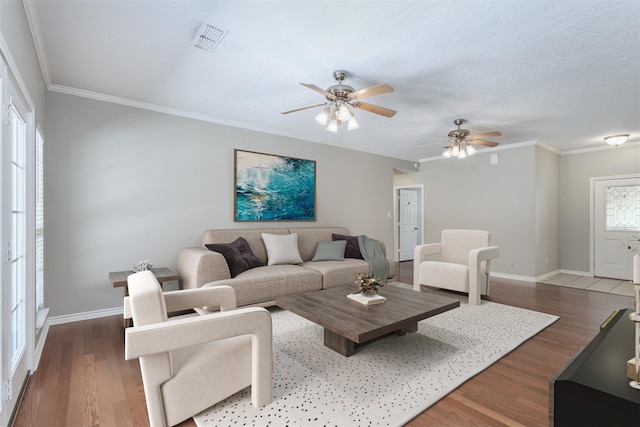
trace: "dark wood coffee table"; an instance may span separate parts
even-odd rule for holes
[[[407,332],[416,332],[419,321],[461,306],[458,300],[406,289],[390,284],[381,288],[378,293],[387,298],[385,303],[366,306],[347,298],[348,294],[356,290],[355,284],[347,284],[327,289],[293,294],[276,298],[276,305],[324,327],[324,345],[347,357],[354,354],[357,346],[392,333],[403,335]]]

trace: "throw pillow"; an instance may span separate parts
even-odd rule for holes
[[[263,238],[267,252],[268,258],[267,265],[286,264],[300,264],[303,262],[299,253],[298,244],[298,237],[297,233],[280,235],[261,233]]]
[[[347,242],[345,252],[345,258],[349,258],[364,259],[361,253],[357,236],[351,236],[336,234],[332,234],[332,241],[346,240]]]
[[[326,261],[335,260],[340,261],[344,260],[345,252],[347,241],[343,240],[337,241],[319,241],[317,244],[316,250],[312,261]]]
[[[219,244],[204,244],[208,249],[222,254],[227,262],[232,279],[242,272],[253,268],[265,265],[252,251],[248,243],[244,238],[240,237],[231,243]]]

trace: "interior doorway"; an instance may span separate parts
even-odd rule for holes
[[[395,206],[396,227],[394,227],[395,240],[394,261],[404,261],[413,260],[413,251],[416,245],[421,244],[423,240],[423,185],[415,185],[417,186],[400,187],[396,187],[394,200]]]
[[[627,280],[632,280],[632,259],[634,254],[640,250],[639,244],[640,234],[640,175],[633,175],[629,176],[592,178],[593,205],[592,212],[593,272],[594,276]]]

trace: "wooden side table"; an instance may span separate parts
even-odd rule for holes
[[[124,287],[124,297],[129,295],[128,291],[127,280],[128,276],[135,273],[132,269],[127,271],[109,272],[109,278],[113,287]],[[152,268],[151,271],[153,272],[161,286],[166,282],[176,281],[180,278],[177,273],[168,268],[162,267],[158,268]],[[131,326],[131,319],[124,319],[123,323],[125,327]]]

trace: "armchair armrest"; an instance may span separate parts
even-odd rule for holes
[[[164,295],[167,312],[171,312],[195,308],[213,306],[220,307],[220,311],[226,311],[236,309],[236,300],[235,291],[231,286],[218,286],[163,292]],[[130,299],[128,296],[124,298],[124,318],[128,319],[132,318]]]
[[[417,245],[414,249],[414,277],[413,282],[414,290],[420,291],[419,275],[420,267],[420,263],[425,260],[427,256],[439,254],[441,250],[441,243],[431,243],[427,244]]]
[[[185,347],[242,335],[252,335],[265,344],[271,346],[272,334],[271,315],[266,309],[259,307],[250,307],[203,316],[183,318],[154,324],[130,327],[125,330],[125,359],[129,360],[141,357],[170,351]]]
[[[253,307],[218,313],[205,316],[193,317],[129,328],[125,332],[125,359],[129,360],[139,357],[161,353],[198,344],[244,335],[250,335],[252,343],[251,348],[251,377],[252,391],[251,396],[252,404],[256,407],[260,407],[272,401],[272,375],[273,357],[272,328],[271,315],[265,308]]]
[[[424,260],[429,255],[439,254],[441,250],[441,243],[430,243],[428,244],[417,245],[414,249],[414,263],[416,260],[420,262]]]
[[[493,259],[498,258],[500,254],[500,250],[498,246],[492,246],[488,247],[471,250],[469,256],[469,281],[470,285],[469,294],[469,305],[480,305],[480,295],[481,291],[478,286],[471,286],[471,284],[479,283],[479,278],[482,268],[482,263],[486,261],[486,271],[488,276],[490,269],[490,260]]]
[[[204,288],[170,291],[164,293],[165,302],[168,312],[178,311],[187,309],[211,306],[219,306],[221,311],[226,311],[236,309],[236,299],[235,290],[230,286],[218,285]]]
[[[227,263],[223,255],[219,253],[200,247],[194,247],[190,248],[183,248],[179,253],[177,270],[180,280],[181,289],[195,289],[207,283],[219,280],[230,279],[231,277]]]

